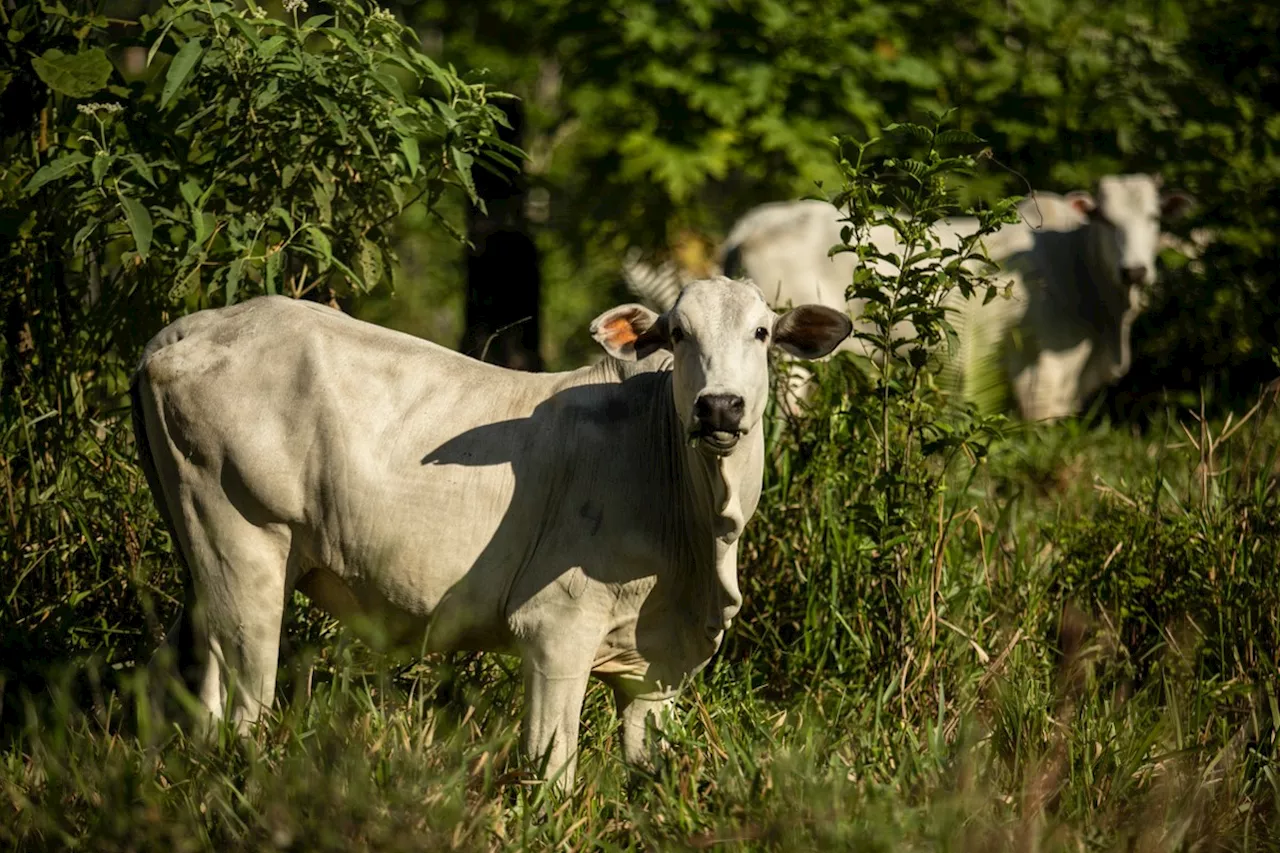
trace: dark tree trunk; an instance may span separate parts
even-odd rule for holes
[[[529,224],[524,214],[527,186],[523,173],[499,177],[478,168],[474,174],[477,193],[486,202],[486,213],[474,207],[469,211],[468,236],[473,245],[467,257],[466,328],[460,346],[462,352],[492,363],[530,371],[543,368],[539,348],[540,269],[537,248],[529,234]],[[505,107],[512,130],[503,129],[503,136],[510,144],[522,144],[524,112],[518,103]]]

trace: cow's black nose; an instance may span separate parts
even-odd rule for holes
[[[704,394],[697,399],[695,405],[695,416],[704,430],[710,432],[719,432],[738,433],[746,404],[741,396],[729,394]]]
[[[1145,283],[1147,276],[1147,269],[1141,265],[1122,268],[1122,275],[1125,282],[1131,285],[1139,285]]]

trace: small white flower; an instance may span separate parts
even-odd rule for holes
[[[249,15],[253,18],[259,20],[265,19],[268,15],[264,7],[255,7],[249,11]]]
[[[307,0],[284,0],[283,6],[285,11],[291,13],[299,11],[305,12],[308,8]]]
[[[371,19],[378,20],[385,20],[392,21],[396,18],[393,13],[387,9],[377,6],[376,5],[370,15]]]
[[[122,111],[123,107],[121,104],[112,102],[93,102],[89,103],[76,105],[80,113],[87,115],[94,115],[100,113],[114,114]]]

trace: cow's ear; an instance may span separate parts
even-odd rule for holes
[[[1161,218],[1165,220],[1176,220],[1188,214],[1195,206],[1196,202],[1194,197],[1187,193],[1179,190],[1174,190],[1161,194]]]
[[[774,344],[790,354],[805,359],[816,359],[827,355],[839,345],[852,331],[852,322],[845,313],[821,305],[801,305],[781,316],[775,323],[773,335]]]
[[[1086,216],[1090,216],[1096,209],[1096,203],[1094,198],[1091,193],[1081,190],[1068,192],[1065,198],[1069,205],[1078,212]]]
[[[609,310],[598,316],[590,325],[590,331],[593,337],[610,355],[621,360],[632,361],[643,359],[659,349],[668,348],[666,315],[659,315],[640,304],[626,304]]]

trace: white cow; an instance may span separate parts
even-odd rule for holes
[[[1036,420],[1058,418],[1078,412],[1089,395],[1124,375],[1130,367],[1130,327],[1145,305],[1145,291],[1154,280],[1161,218],[1174,219],[1189,210],[1192,198],[1180,191],[1161,193],[1158,176],[1128,175],[1101,178],[1093,195],[1080,191],[1063,196],[1036,192],[1019,206],[1022,222],[1005,226],[984,241],[988,255],[1002,267],[1004,284],[1011,284],[1012,298],[983,305],[955,299],[950,303],[962,338],[958,365],[968,365],[995,358],[1024,418]],[[852,252],[828,257],[829,248],[841,242],[842,213],[823,201],[765,203],[740,218],[718,252],[724,271],[754,279],[774,308],[809,301],[861,314],[862,302],[844,299],[857,262]],[[629,258],[628,280],[635,292],[665,298],[672,289],[660,272],[645,270]],[[944,245],[954,246],[960,234],[973,233],[977,220],[959,217],[937,223],[936,230]],[[872,230],[868,239],[885,252],[896,249],[894,230],[882,225]],[[867,356],[865,342],[851,337],[841,348]],[[792,384],[798,386],[807,374],[796,368]],[[910,327],[895,329],[896,336],[910,337]]]
[[[801,358],[822,357],[847,336],[852,326],[844,313],[813,305],[774,315],[756,288],[718,278],[692,283],[661,317],[641,305],[623,305],[597,317],[590,331],[612,358],[567,374],[529,374],[488,365],[410,336],[361,322],[326,307],[275,297],[193,314],[170,325],[148,344],[132,387],[134,425],[144,469],[189,575],[186,607],[170,636],[184,682],[211,716],[221,716],[229,700],[232,719],[248,724],[273,702],[283,611],[294,588],[356,628],[397,646],[432,651],[467,649],[519,654],[526,688],[523,747],[565,785],[572,785],[581,705],[590,674],[604,678],[616,690],[626,759],[643,760],[646,719],[665,710],[684,681],[708,663],[741,604],[737,575],[738,540],[760,497],[764,444],[760,423],[768,387],[766,350],[771,344]]]
[[[981,337],[995,344],[1020,413],[1027,420],[1053,420],[1079,413],[1091,395],[1124,376],[1131,367],[1131,329],[1136,318],[1146,308],[1148,290],[1155,280],[1161,221],[1182,217],[1194,205],[1190,196],[1180,191],[1161,192],[1159,178],[1145,174],[1102,177],[1094,194],[1080,191],[1061,196],[1038,192],[1019,206],[1023,222],[1002,228],[990,254],[1013,285],[1013,300],[981,306],[975,301],[959,307],[962,348],[979,346]],[[955,219],[957,229],[974,228],[973,223]]]

